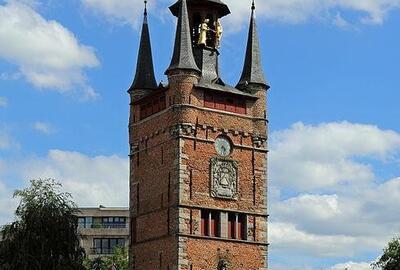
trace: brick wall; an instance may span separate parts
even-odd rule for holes
[[[254,93],[259,100],[246,100],[246,114],[237,114],[204,107],[204,90],[194,88],[198,80],[195,74],[177,73],[169,77],[170,86],[165,91],[167,105],[166,109],[140,121],[140,104],[134,104],[131,109],[130,135],[131,153],[131,181],[132,249],[132,263],[138,270],[167,269],[216,269],[222,260],[229,265],[228,269],[255,270],[267,269],[267,170],[266,161],[267,149],[266,96],[266,90],[254,88]],[[229,158],[238,162],[238,200],[226,200],[211,198],[210,193],[210,160],[217,155],[214,145],[215,139],[221,135],[228,137],[234,145],[232,154]],[[205,209],[216,211],[221,215],[220,228],[221,232],[220,237],[216,238],[202,236],[200,232],[201,211]],[[229,213],[239,213],[246,216],[246,240],[227,239],[225,216]]]

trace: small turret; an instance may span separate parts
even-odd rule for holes
[[[150,37],[147,16],[147,0],[145,0],[144,18],[143,23],[140,43],[135,76],[133,83],[128,91],[131,96],[133,101],[137,100],[147,95],[157,88],[157,83],[155,78],[153,61]]]
[[[169,67],[165,73],[168,75],[173,71],[178,70],[192,71],[196,72],[200,74],[200,71],[195,61],[193,52],[191,34],[189,19],[188,15],[187,4],[186,0],[181,0],[180,3],[178,20],[174,48],[173,56]]]
[[[266,81],[262,65],[260,47],[255,15],[255,4],[253,0],[251,17],[249,30],[247,46],[246,53],[243,70],[240,81],[237,86],[237,88],[244,90],[250,85],[257,85],[265,87],[267,89],[271,88]]]

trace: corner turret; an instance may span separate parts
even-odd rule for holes
[[[180,3],[178,20],[175,40],[173,56],[169,68],[165,71],[166,75],[170,75],[174,71],[191,71],[200,74],[200,71],[195,61],[193,52],[191,34],[186,0],[181,0]]]
[[[131,96],[132,101],[138,100],[154,91],[157,87],[157,83],[155,78],[153,61],[150,37],[148,24],[147,13],[147,0],[145,1],[144,18],[143,23],[140,43],[135,76],[134,80],[131,86],[128,91]]]
[[[255,4],[253,0],[251,17],[249,30],[247,46],[245,59],[242,73],[241,78],[238,84],[237,83],[237,88],[241,89],[246,91],[249,86],[256,85],[269,89],[270,87],[265,77],[264,72],[262,65],[260,48],[259,39],[256,22],[255,13]]]

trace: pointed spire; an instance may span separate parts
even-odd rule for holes
[[[250,84],[256,84],[263,85],[269,88],[269,86],[265,78],[261,60],[261,56],[260,47],[255,15],[255,4],[253,0],[251,9],[252,9],[248,39],[247,47],[244,65],[242,75],[237,87],[242,88]]]
[[[145,0],[144,17],[141,36],[140,44],[137,62],[136,72],[134,80],[131,87],[130,86],[129,92],[130,92],[136,89],[156,89],[157,85],[155,77],[154,70],[150,37],[147,16],[147,0]]]
[[[177,26],[175,42],[173,55],[171,63],[169,67],[166,72],[167,76],[172,70],[191,70],[196,71],[200,73],[200,71],[196,64],[194,57],[191,38],[191,34],[186,0],[180,0],[180,8]]]

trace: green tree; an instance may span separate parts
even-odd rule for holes
[[[102,257],[98,257],[91,260],[87,258],[85,259],[84,264],[86,270],[103,270],[107,269],[106,265]]]
[[[3,240],[0,244],[0,270],[80,270],[84,269],[82,264],[85,255],[84,251],[79,244],[79,236],[77,232],[77,217],[75,216],[76,206],[73,201],[70,194],[61,192],[61,185],[54,180],[50,179],[44,180],[40,179],[31,181],[31,186],[22,190],[17,190],[13,196],[21,199],[15,213],[16,217],[14,222],[4,227],[2,231],[3,235]]]
[[[128,270],[129,264],[129,259],[128,250],[125,248],[117,246],[118,247],[115,247],[113,255],[109,257],[104,258],[105,263],[108,268],[106,269],[110,269],[113,264],[115,264],[117,270]]]
[[[374,269],[391,270],[400,270],[400,238],[396,238],[389,242],[388,246],[384,249],[384,253],[383,254],[376,263],[373,264],[374,268]]]
[[[115,247],[112,255],[110,256],[99,257],[95,258],[92,260],[86,260],[85,262],[85,266],[87,270],[107,270],[111,269],[114,264],[117,270],[128,270],[129,264],[129,258],[128,251],[125,247],[118,247]]]

